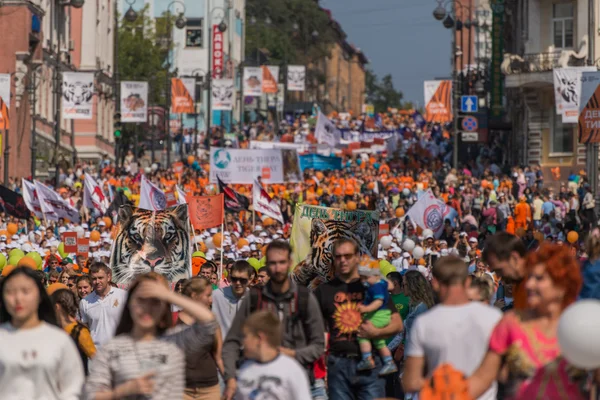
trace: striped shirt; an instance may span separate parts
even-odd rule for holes
[[[125,399],[142,399],[147,400],[178,399],[182,398],[185,384],[185,362],[184,353],[194,352],[206,345],[213,342],[217,322],[212,322],[204,324],[197,323],[184,330],[170,331],[161,337],[147,341],[136,341],[129,335],[125,334],[117,336],[101,348],[92,362],[90,368],[90,374],[85,387],[85,397],[94,400],[96,393],[111,390],[128,381],[142,376],[151,372],[155,372],[154,383],[154,394],[147,396],[130,396]]]

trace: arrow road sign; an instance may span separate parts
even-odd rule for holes
[[[462,127],[465,131],[469,132],[473,132],[477,131],[478,127],[478,122],[476,118],[472,116],[466,116],[465,118],[464,116],[462,123]]]
[[[478,111],[478,100],[477,96],[474,96],[466,95],[461,97],[461,112],[466,113],[474,113]]]

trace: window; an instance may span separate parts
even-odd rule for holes
[[[574,136],[573,138],[574,131],[573,124],[563,124],[562,119],[562,115],[558,114],[557,113],[555,108],[553,108],[553,123],[551,129],[551,145],[550,154],[553,155],[569,154],[573,153],[574,145]]]
[[[202,47],[203,41],[202,28],[187,28],[186,31],[186,48],[198,48]]]
[[[553,32],[553,43],[556,48],[573,48],[574,22],[574,3],[558,3],[553,5],[553,16],[552,20]]]

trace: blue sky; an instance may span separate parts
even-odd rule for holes
[[[417,102],[421,107],[423,103],[423,80],[451,76],[450,53],[451,31],[443,27],[441,23],[433,18],[432,13],[437,5],[436,0],[320,0],[321,6],[331,10],[334,17],[341,25],[348,36],[347,40],[364,51],[370,61],[369,67],[380,77],[388,73],[392,74],[395,87],[403,92],[405,100]]]

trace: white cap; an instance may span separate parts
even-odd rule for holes
[[[87,223],[83,223],[81,226],[82,228],[86,229],[90,228],[89,227]]]
[[[88,231],[87,230],[84,234],[85,239],[86,238],[89,238],[90,236],[90,232]]]
[[[262,237],[268,237],[268,234],[267,233],[263,231],[264,232],[261,232],[259,236]]]
[[[218,229],[216,228],[211,228],[209,232],[212,234],[216,234],[218,231]]]
[[[60,227],[59,229],[59,233],[65,233],[67,231],[66,227]]]
[[[100,226],[106,226],[106,223],[103,221],[101,221],[97,224]]]
[[[402,257],[405,258],[410,258],[411,256],[408,252],[404,252],[403,254],[402,252]]]
[[[255,233],[257,231],[262,231],[263,229],[261,225],[256,225],[254,228]]]
[[[243,246],[240,250],[240,252],[250,252],[251,250],[252,249],[248,246]]]
[[[472,237],[469,239],[469,243],[478,243],[478,240],[476,238]]]

